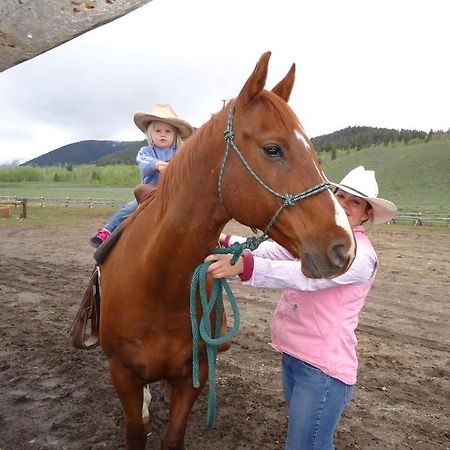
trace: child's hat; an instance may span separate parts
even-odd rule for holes
[[[134,116],[134,122],[143,133],[146,133],[150,122],[158,121],[170,124],[177,129],[181,138],[184,139],[188,138],[193,132],[193,127],[188,122],[178,118],[178,117],[169,104],[156,104],[153,108],[150,113],[137,112]]]

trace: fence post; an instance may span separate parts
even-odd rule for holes
[[[21,199],[22,207],[22,212],[19,219],[26,219],[27,217],[27,203],[28,199],[27,198],[23,198]]]
[[[421,217],[421,215],[420,211],[417,215],[416,222],[417,225],[422,225],[422,221],[420,215]]]

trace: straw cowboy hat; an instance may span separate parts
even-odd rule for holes
[[[387,200],[378,197],[379,190],[374,171],[372,170],[367,170],[362,166],[358,166],[347,174],[340,183],[331,183],[333,186],[351,194],[365,199],[372,207],[373,213],[373,223],[384,223],[389,221],[394,218],[397,212],[397,208],[395,204]]]
[[[193,127],[187,122],[178,118],[178,117],[169,104],[156,104],[150,113],[137,112],[134,116],[134,122],[144,134],[147,132],[148,126],[152,121],[158,121],[170,124],[177,129],[181,138],[184,139],[188,138],[193,132]]]

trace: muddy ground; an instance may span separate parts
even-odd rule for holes
[[[97,219],[80,218],[74,226],[36,226],[30,221],[14,225],[3,218],[0,227],[0,450],[47,449],[123,449],[121,409],[110,382],[106,359],[100,349],[83,351],[72,348],[67,331],[76,311],[93,265],[92,250],[87,241],[99,224]],[[380,256],[380,270],[361,317],[358,329],[360,365],[358,382],[352,401],[339,425],[335,441],[338,449],[450,449],[449,413],[450,385],[449,345],[450,339],[449,311],[450,293],[450,230],[446,228],[406,227],[391,225],[371,230],[370,235]],[[192,411],[186,436],[186,445],[191,450],[241,450],[282,449],[286,428],[286,411],[281,392],[279,355],[268,346],[270,317],[279,296],[277,291],[235,287],[241,314],[241,327],[229,352],[220,355],[217,370],[218,396],[216,426],[211,430],[206,429],[206,389]],[[159,449],[159,437],[169,414],[159,383],[152,386],[151,429],[147,449]]]

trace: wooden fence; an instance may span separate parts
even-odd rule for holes
[[[450,213],[442,214],[437,214],[414,212],[399,212],[396,216],[390,223],[397,224],[395,223],[405,222],[412,223],[419,226],[424,225],[442,225],[450,227]]]
[[[20,218],[27,218],[27,205],[31,204],[43,207],[50,204],[55,204],[67,207],[78,205],[85,205],[90,208],[100,205],[109,205],[112,207],[120,207],[126,202],[122,200],[96,198],[80,199],[76,199],[68,197],[64,198],[30,197],[24,198],[13,196],[0,196],[0,205],[12,205],[16,207],[22,206],[22,212]],[[416,212],[405,212],[401,211],[397,215],[390,223],[394,224],[399,223],[412,223],[417,226],[426,225],[442,225],[450,227],[450,213],[436,214]]]
[[[16,199],[5,199],[0,197],[0,207],[4,204],[7,208],[7,214],[1,217],[9,217],[9,207],[11,206],[18,207],[22,207],[22,211],[19,218],[22,219],[26,219],[27,217],[27,204],[28,200],[26,198]]]
[[[27,198],[14,196],[0,196],[0,211],[2,210],[1,206],[5,204],[6,214],[0,214],[1,217],[9,217],[9,206],[22,207],[19,219],[27,219],[27,208],[30,204],[43,208],[47,205],[54,204],[66,207],[78,205],[85,205],[90,208],[92,208],[97,205],[108,205],[118,208],[123,205],[126,201],[113,199],[97,199],[93,198],[83,199],[76,199],[68,197],[62,198],[32,197]]]
[[[0,196],[0,204],[5,202],[16,203],[20,203],[24,201],[30,204],[39,205],[37,206],[44,207],[47,205],[54,204],[61,205],[67,207],[73,205],[85,205],[91,208],[97,205],[121,206],[126,202],[122,200],[112,199],[93,198],[83,199],[78,199],[67,197],[63,198],[37,197],[31,197],[23,198],[15,196]]]

